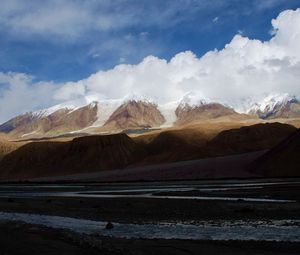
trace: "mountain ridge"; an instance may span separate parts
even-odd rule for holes
[[[228,120],[245,120],[257,117],[261,119],[268,119],[300,117],[300,103],[296,98],[287,94],[277,94],[271,95],[266,98],[260,103],[254,103],[246,113],[238,113],[234,108],[229,105],[214,99],[205,98],[201,93],[189,92],[183,96],[180,100],[171,102],[164,104],[160,104],[145,96],[131,94],[119,99],[96,100],[95,97],[85,98],[62,103],[48,108],[33,112],[23,114],[9,120],[0,126],[0,132],[8,133],[14,137],[19,138],[25,138],[60,135],[70,133],[78,133],[82,132],[91,133],[103,133],[118,132],[130,129],[140,129],[163,128],[186,125],[194,122],[215,119],[228,118]]]

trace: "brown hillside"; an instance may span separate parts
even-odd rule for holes
[[[6,155],[18,148],[21,144],[16,143],[12,142],[11,142],[6,139],[1,135],[0,136],[0,160]]]
[[[21,128],[26,125],[28,125],[34,122],[37,118],[30,113],[26,113],[24,114],[11,119],[8,121],[0,125],[0,132],[7,133],[8,133],[16,129]]]
[[[27,113],[23,115],[18,116],[0,125],[0,131],[8,134],[16,139],[26,139],[34,137],[38,138],[46,136],[51,136],[59,134],[63,134],[72,131],[80,130],[86,127],[91,125],[97,120],[97,115],[98,103],[92,103],[83,107],[71,110],[72,109],[63,108],[56,111],[48,115],[44,115],[43,112],[39,113]]]
[[[129,101],[118,108],[110,117],[104,125],[104,129],[113,130],[122,130],[140,128],[147,128],[156,127],[162,125],[165,121],[164,117],[160,112],[155,104],[142,102],[143,101]]]
[[[195,122],[203,120],[215,119],[221,117],[232,115],[240,115],[233,110],[233,109],[226,107],[221,104],[215,103],[211,103],[209,104],[201,105],[196,107],[192,107],[188,105],[183,105],[185,106],[180,105],[177,107],[176,112],[177,120],[175,124],[177,125],[181,125],[193,122]]]

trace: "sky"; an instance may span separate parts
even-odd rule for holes
[[[65,101],[83,98],[87,100],[121,98],[133,92],[151,97],[161,103],[177,100],[189,91],[195,91],[205,98],[217,99],[239,107],[245,102],[259,100],[269,93],[287,93],[300,96],[300,8],[300,0],[113,0],[43,0],[0,0],[0,123],[21,113],[48,107]]]

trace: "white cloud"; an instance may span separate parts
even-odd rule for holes
[[[135,21],[130,13],[123,12],[119,15],[112,10],[108,11],[106,9],[114,6],[107,1],[93,1],[52,0],[39,1],[35,0],[31,1],[13,0],[1,0],[0,17],[0,24],[3,30],[5,28],[7,33],[18,37],[24,36],[29,38],[33,35],[39,35],[44,36],[51,40],[64,39],[74,39],[79,37],[88,32],[104,32],[109,30],[127,26]]]
[[[1,88],[0,99],[0,121],[4,121],[13,116],[36,109],[41,108],[45,106],[49,106],[55,102],[52,96],[56,88],[56,85],[50,82],[40,82],[34,83],[33,77],[25,74],[19,73],[4,73],[0,72],[0,84]]]
[[[80,81],[76,82],[69,82],[65,84],[59,89],[54,94],[53,98],[57,100],[66,101],[75,99],[85,96],[86,92],[86,89],[84,84]]]
[[[148,1],[101,0],[103,1],[93,0],[86,1],[84,0],[42,0],[44,1],[36,0],[27,1],[21,0],[1,0],[0,13],[0,29],[5,30],[8,34],[19,37],[24,36],[30,39],[34,35],[38,35],[45,36],[48,40],[69,39],[73,40],[84,35],[86,36],[90,33],[94,35],[97,33],[104,34],[109,31],[124,29],[124,28],[158,26],[161,28],[166,28],[190,19],[192,13],[223,6],[224,4],[217,2],[214,4],[208,3],[211,1],[203,1],[199,2],[195,1],[178,0],[158,1],[155,3]],[[147,32],[141,32],[141,36],[147,36]]]
[[[108,71],[100,71],[80,81],[63,84],[35,83],[31,79],[18,74],[3,75],[1,79],[12,85],[0,98],[1,117],[15,114],[17,110],[21,111],[39,106],[43,100],[35,99],[37,94],[42,95],[47,92],[47,98],[46,103],[68,100],[84,96],[102,98],[120,98],[132,92],[149,96],[161,103],[177,100],[189,91],[197,91],[209,98],[216,99],[241,107],[242,102],[247,102],[246,98],[254,98],[258,100],[267,93],[289,93],[300,97],[300,9],[283,11],[272,23],[275,33],[271,40],[267,41],[253,40],[238,34],[220,51],[216,50],[208,52],[203,56],[199,58],[189,51],[179,53],[169,61],[152,56],[148,56],[140,63],[136,65],[121,64]],[[14,99],[14,95],[22,101],[21,103]],[[23,98],[29,98],[28,104],[24,102]],[[12,111],[6,104],[14,108]],[[2,109],[7,109],[5,114]]]
[[[101,71],[80,82],[86,89],[86,93],[99,93],[110,98],[119,98],[132,91],[151,96],[162,102],[177,99],[189,90],[201,91],[206,96],[212,98],[218,98],[225,101],[235,101],[246,97],[255,96],[274,91],[291,93],[300,95],[299,77],[300,73],[300,9],[294,11],[288,10],[281,13],[272,23],[276,33],[270,41],[264,42],[257,40],[253,40],[238,34],[220,51],[211,51],[199,58],[189,51],[180,53],[175,56],[169,61],[151,56],[147,57],[140,63],[136,65],[119,65],[108,71]]]

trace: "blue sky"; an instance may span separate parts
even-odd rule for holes
[[[262,40],[270,40],[271,20],[285,9],[294,9],[300,6],[300,0],[184,0],[106,0],[92,1],[74,0],[46,1],[34,0],[30,1],[2,0],[0,9],[0,72],[12,72],[31,74],[38,80],[49,80],[57,82],[74,81],[84,78],[97,71],[111,68],[120,63],[136,64],[149,54],[168,60],[179,52],[190,50],[199,56],[215,48],[220,49],[233,38],[235,34],[240,33],[245,36]]]

